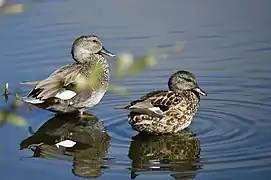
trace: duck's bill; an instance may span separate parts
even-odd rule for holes
[[[100,52],[101,54],[113,57],[115,57],[115,54],[110,52],[104,48],[102,48],[102,50]]]
[[[204,96],[207,96],[207,93],[206,93],[201,89],[198,87],[194,89],[195,91]]]

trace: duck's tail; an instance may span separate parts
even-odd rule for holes
[[[129,106],[125,106],[121,107],[114,107],[114,109],[120,109],[129,110]]]
[[[36,85],[41,81],[23,81],[19,83],[22,85]]]
[[[44,102],[44,101],[39,99],[28,97],[22,97],[21,100],[27,103],[34,104],[39,104]]]

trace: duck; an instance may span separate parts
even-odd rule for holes
[[[172,134],[180,132],[189,126],[197,111],[199,107],[200,95],[207,96],[206,92],[203,91],[199,86],[194,75],[190,71],[181,70],[173,74],[172,74],[168,81],[168,86],[169,90],[155,90],[143,96],[137,100],[133,101],[127,106],[118,108],[119,109],[125,109],[130,111],[130,114],[128,116],[128,121],[132,128],[140,133],[144,133],[154,135],[168,134]]]
[[[27,96],[21,99],[25,102],[35,106],[58,114],[71,113],[77,113],[81,116],[85,110],[98,104],[104,95],[109,85],[110,74],[109,67],[106,56],[115,57],[115,54],[105,49],[100,38],[94,35],[82,35],[74,40],[71,50],[72,59],[76,62],[62,66],[49,75],[46,79],[36,82],[35,87],[29,92]],[[92,80],[91,74],[94,74],[98,76],[96,85],[89,88],[81,89],[83,88],[77,88],[82,86],[82,80]],[[94,71],[94,67],[100,67],[98,73]]]
[[[22,140],[20,144],[20,150],[28,149],[32,150],[31,155],[33,158],[46,159],[52,161],[58,161],[60,156],[65,162],[65,160],[72,164],[72,173],[76,176],[84,178],[91,178],[101,176],[105,162],[104,159],[108,152],[111,138],[108,133],[104,124],[96,115],[84,112],[84,116],[78,116],[75,114],[56,114],[41,125],[37,131],[33,130],[31,125],[28,129],[30,136]]]
[[[164,174],[168,174],[176,179],[182,179],[185,177],[191,179],[197,175],[196,170],[201,168],[200,155],[201,151],[200,140],[193,131],[187,128],[180,133],[174,134],[163,135],[157,136],[153,136],[140,133],[132,137],[128,153],[128,158],[132,161],[131,166],[131,179],[136,179],[136,177],[141,175],[145,172],[149,172],[154,173],[157,171],[168,171]]]

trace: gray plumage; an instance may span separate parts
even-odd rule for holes
[[[103,123],[94,115],[84,113],[82,117],[75,114],[59,114],[48,120],[35,132],[31,132],[31,136],[21,141],[20,146],[20,150],[27,148],[33,150],[33,157],[42,158],[49,160],[59,160],[59,158],[71,162],[72,160],[72,172],[77,176],[85,178],[97,177],[102,175],[102,171],[105,161],[105,157],[108,152],[110,142],[110,138]],[[57,146],[57,144],[68,140],[76,143],[72,146]]]
[[[192,73],[185,71],[178,71],[171,76],[168,82],[169,90],[170,91],[162,90],[153,91],[145,95],[138,100],[133,102],[129,105],[123,108],[131,111],[128,117],[128,121],[134,129],[140,132],[145,132],[145,133],[158,135],[159,134],[176,133],[184,129],[189,126],[199,107],[200,95],[207,95],[204,91],[200,89],[196,81],[195,77]]]
[[[90,36],[81,36],[74,41],[71,52],[73,58],[76,62],[61,67],[55,71],[47,78],[37,83],[35,88],[31,90],[27,97],[23,99],[26,102],[47,110],[59,113],[79,112],[81,113],[88,108],[98,104],[106,91],[109,84],[109,65],[104,55],[106,55],[114,57],[115,55],[109,52],[103,47],[102,43],[98,37],[92,35]],[[79,83],[83,80],[87,81],[93,78],[92,75],[98,76],[96,85],[87,89],[81,89],[77,87],[81,87]],[[92,73],[95,67],[99,68],[99,74]]]

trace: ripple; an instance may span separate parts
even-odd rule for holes
[[[106,125],[108,132],[110,135],[112,139],[111,140],[111,146],[114,147],[120,147],[125,148],[129,147],[130,141],[131,141],[130,137],[132,133],[133,134],[132,129],[129,125],[127,119],[127,111],[124,111],[120,113],[109,118],[104,118],[104,121]]]
[[[249,52],[261,52],[270,51],[271,49],[271,47],[264,47],[260,48],[256,48],[248,51]]]
[[[253,168],[254,171],[270,170],[271,160],[271,144],[268,137],[270,126],[269,118],[270,104],[259,100],[261,96],[256,96],[253,94],[263,88],[258,81],[250,81],[254,78],[250,77],[237,79],[233,76],[221,77],[219,75],[215,77],[207,76],[199,77],[201,80],[200,84],[208,92],[208,97],[201,98],[201,106],[193,122],[190,127],[196,135],[200,142],[201,153],[198,162],[189,167],[197,167],[202,172],[210,173],[222,171],[229,169],[239,171],[246,171]],[[148,78],[139,77],[134,81],[128,78],[121,82],[126,86],[131,86],[135,92],[130,96],[125,97],[107,96],[109,100],[102,104],[104,107],[121,106],[125,105],[149,91],[153,89],[165,89],[166,74],[152,74],[152,81]],[[137,134],[130,126],[127,121],[128,111],[117,111],[112,116],[104,118],[108,131],[112,139],[111,144],[111,148],[117,148],[119,152],[122,150],[126,151],[134,141],[131,137]],[[160,170],[173,169],[174,161],[157,165],[152,164],[158,162],[146,162],[143,169],[139,168],[138,171],[157,171],[158,165]],[[250,88],[243,88],[249,83],[258,83]],[[123,157],[120,157],[121,161],[129,161]],[[168,139],[160,142],[165,143],[172,140]],[[116,163],[120,166],[124,167],[122,164]],[[133,84],[138,84],[134,88]]]
[[[268,168],[270,169],[270,162],[271,154],[270,152],[271,144],[266,135],[268,131],[268,126],[270,129],[270,124],[266,119],[262,118],[261,114],[269,112],[270,105],[262,103],[245,101],[216,99],[208,99],[213,106],[208,108],[201,108],[196,120],[192,124],[194,131],[201,140],[202,155],[201,157],[205,168],[204,169],[208,171],[221,171],[226,169],[241,170],[247,170],[252,168],[255,170],[262,170]]]

